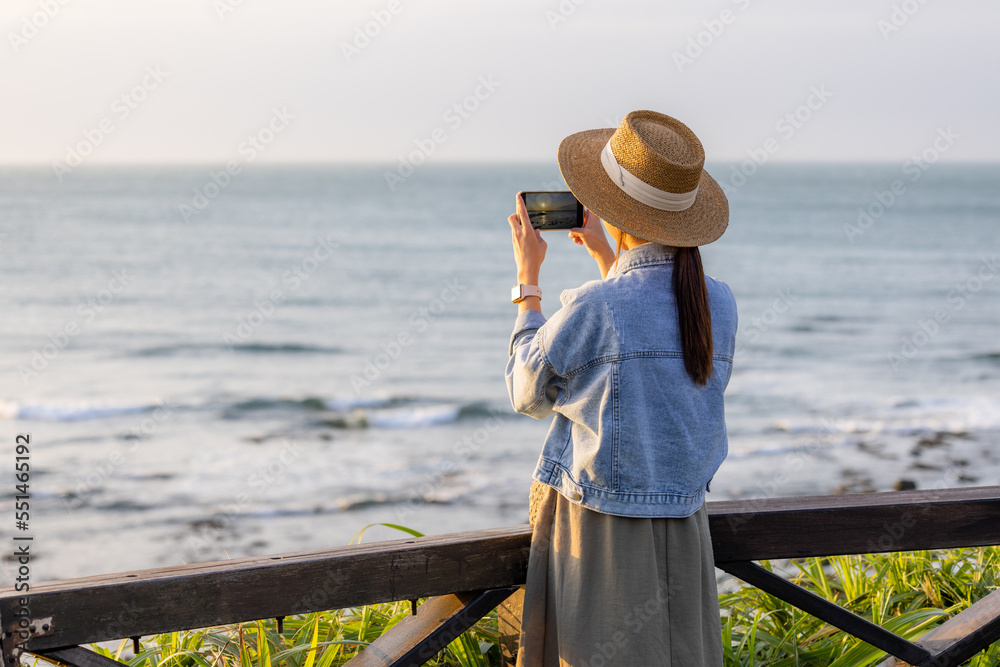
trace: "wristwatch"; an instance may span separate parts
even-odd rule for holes
[[[511,289],[511,299],[513,303],[520,303],[525,297],[532,296],[537,296],[540,300],[542,296],[542,291],[538,286],[534,285],[518,284]]]

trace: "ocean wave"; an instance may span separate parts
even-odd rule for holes
[[[35,403],[29,402],[0,401],[0,419],[65,422],[105,418],[148,412],[162,405],[157,399],[138,403],[122,403],[75,401],[60,402],[56,401]]]
[[[315,425],[341,429],[352,429],[375,428],[390,429],[427,427],[456,422],[464,417],[467,406],[453,403],[422,405],[406,407],[355,408],[347,412],[334,412],[317,420]]]
[[[401,400],[390,397],[357,397],[355,398],[337,398],[325,399],[322,401],[324,408],[334,411],[344,412],[360,408],[374,408],[391,406],[396,401]]]
[[[396,397],[364,398],[331,398],[315,396],[308,396],[300,398],[278,397],[256,397],[239,400],[225,407],[224,411],[228,417],[239,417],[246,413],[270,410],[284,410],[347,413],[365,409],[389,408],[412,403],[415,399]]]
[[[380,507],[393,506],[406,503],[410,506],[417,505],[450,505],[454,503],[452,499],[431,497],[425,498],[419,497],[415,498],[400,494],[372,491],[338,497],[321,505],[293,507],[264,507],[247,509],[241,512],[240,516],[244,518],[273,518],[343,513]]]
[[[223,416],[230,419],[239,418],[249,413],[273,410],[320,411],[327,409],[324,399],[317,397],[291,398],[281,397],[254,397],[237,401],[224,407]]]
[[[340,428],[416,428],[456,422],[462,419],[489,416],[495,413],[485,403],[477,402],[467,403],[395,396],[376,397],[327,398],[323,403],[327,410],[333,413],[322,418],[325,425]]]
[[[401,408],[393,408],[369,410],[366,417],[368,425],[377,428],[407,428],[422,427],[454,422],[460,418],[462,406],[457,404],[443,404]]]
[[[286,413],[285,418],[300,421],[303,416],[313,415],[306,423],[316,427],[347,429],[378,428],[389,429],[426,427],[450,423],[467,418],[484,418],[494,413],[485,404],[396,396],[356,398],[336,398],[309,396],[296,398],[264,396],[221,400],[221,418],[231,420],[255,419],[268,412],[270,417],[280,417],[280,413]],[[160,400],[152,399],[144,402],[46,401],[30,402],[0,401],[0,419],[50,421],[71,421],[107,418],[151,411],[164,404]],[[193,410],[220,410],[220,401],[214,400],[186,407]]]
[[[900,399],[882,406],[874,405],[864,406],[852,405],[849,409],[852,414],[824,419],[783,419],[773,422],[775,430],[791,433],[829,433],[866,435],[921,435],[929,433],[961,433],[1000,430],[1000,399],[984,396],[964,397],[933,397]]]
[[[377,428],[389,429],[426,427],[454,422],[467,418],[486,417],[494,413],[485,404],[476,402],[468,403],[444,400],[399,396],[381,396],[377,397],[323,397],[285,398],[262,397],[247,399],[231,404],[223,410],[224,417],[230,419],[252,418],[257,412],[279,410],[314,413],[313,426],[323,428],[350,429]]]
[[[811,443],[807,445],[768,446],[739,451],[730,451],[726,458],[727,461],[733,461],[755,459],[762,457],[775,456],[794,453],[813,454],[820,450],[826,450],[849,446],[853,444],[849,442],[839,442],[835,443]]]
[[[149,347],[133,351],[131,356],[146,357],[167,357],[181,355],[194,355],[201,356],[210,354],[234,352],[255,354],[338,354],[343,352],[342,348],[331,346],[321,346],[296,343],[245,343],[231,346],[225,343],[181,343],[179,344]]]
[[[459,419],[472,418],[480,418],[493,417],[497,415],[498,411],[483,402],[472,402],[474,403],[463,404],[460,411]]]

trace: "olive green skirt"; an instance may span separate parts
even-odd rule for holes
[[[551,487],[537,482],[532,484],[530,510],[533,533],[525,591],[517,667],[600,667],[612,665],[639,667],[719,667],[723,664],[720,617],[713,557],[705,505],[687,518],[629,518],[600,513],[574,504]]]

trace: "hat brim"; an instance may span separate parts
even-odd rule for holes
[[[648,206],[629,196],[609,177],[601,162],[600,154],[615,130],[611,127],[580,132],[567,136],[560,144],[558,151],[558,162],[561,173],[570,191],[588,208],[605,221],[637,237],[666,245],[682,247],[700,246],[717,240],[728,226],[729,210],[728,201],[721,187],[706,171],[702,170],[695,202],[684,211],[665,211]]]

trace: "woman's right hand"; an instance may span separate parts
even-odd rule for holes
[[[585,210],[583,226],[569,229],[569,238],[579,245],[583,245],[598,264],[603,278],[615,259],[615,254],[611,247],[606,235],[603,225],[598,215],[586,208]]]

